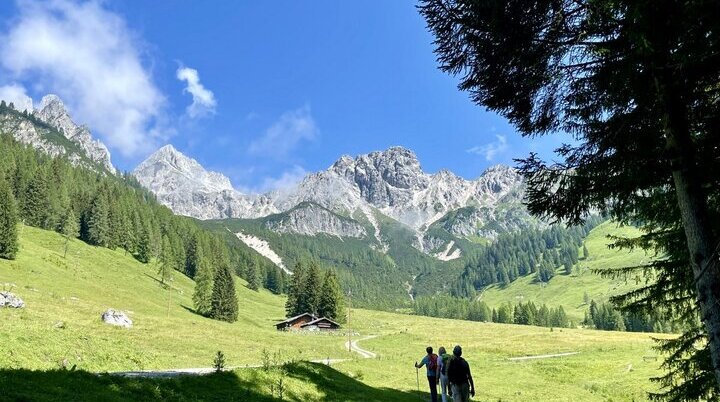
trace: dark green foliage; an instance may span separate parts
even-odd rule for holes
[[[541,282],[549,282],[555,274],[555,268],[553,267],[551,262],[543,261],[538,268],[537,275],[537,280]]]
[[[603,330],[607,330],[637,332],[671,332],[680,329],[674,321],[662,319],[655,314],[646,314],[635,312],[629,312],[620,310],[610,303],[604,303],[598,304],[592,300],[585,316],[585,320],[584,325]]]
[[[604,220],[601,216],[590,216],[584,225],[566,228],[557,224],[546,230],[527,230],[499,236],[496,241],[484,247],[469,257],[464,270],[452,287],[452,294],[461,297],[470,297],[474,295],[475,291],[487,286],[497,283],[506,285],[520,277],[536,273],[539,281],[548,282],[555,274],[556,267],[566,264],[571,268],[578,260],[578,249],[589,232]]]
[[[137,253],[136,258],[141,262],[145,263],[149,263],[153,256],[152,244],[152,240],[150,236],[150,231],[147,225],[141,222],[140,227],[139,237],[137,247]]]
[[[248,283],[248,288],[255,291],[258,291],[262,284],[262,281],[260,269],[261,269],[258,265],[257,260],[254,258],[250,260],[250,264],[247,266],[246,273],[246,279]]]
[[[205,257],[203,249],[198,242],[193,252],[193,270],[195,285],[193,297],[193,301],[196,311],[202,315],[209,315],[212,307],[213,281],[214,273],[212,267]]]
[[[18,249],[18,234],[17,230],[18,218],[15,200],[8,184],[2,174],[0,174],[0,258],[9,259],[15,259]]]
[[[304,279],[303,285],[300,290],[298,300],[298,310],[302,312],[310,312],[317,315],[319,306],[322,286],[322,276],[319,265],[316,261],[310,261]]]
[[[485,302],[481,301],[456,298],[446,295],[440,295],[432,297],[418,297],[415,302],[415,314],[436,317],[485,322],[510,323],[525,325],[532,325],[548,327],[568,327],[570,323],[562,306],[555,308],[549,308],[544,304],[538,308],[533,302],[520,303],[515,306],[504,304],[498,310],[489,308]]]
[[[94,198],[92,202],[91,207],[87,212],[84,220],[86,229],[84,240],[91,244],[103,247],[108,247],[111,243],[111,231],[109,217],[109,207],[107,197],[103,192],[99,192]]]
[[[344,302],[344,297],[340,286],[337,279],[336,275],[333,270],[328,270],[325,275],[320,292],[320,298],[317,310],[318,316],[328,318],[339,322],[343,321],[344,316],[343,312]]]
[[[574,144],[558,148],[560,162],[546,163],[533,154],[519,164],[527,183],[527,204],[531,213],[559,221],[578,223],[592,210],[603,210],[622,224],[640,224],[645,233],[637,239],[616,239],[615,247],[642,247],[663,257],[642,265],[612,271],[609,275],[646,276],[649,282],[638,290],[612,299],[627,312],[668,316],[682,320],[686,331],[680,340],[660,340],[660,348],[668,354],[664,366],[668,373],[658,380],[663,390],[652,398],[676,401],[718,399],[720,378],[720,271],[716,252],[720,231],[720,188],[717,177],[720,166],[720,118],[718,77],[720,73],[720,3],[714,0],[682,1],[571,1],[553,2],[528,0],[507,2],[448,0],[424,0],[420,9],[436,39],[436,50],[442,70],[461,76],[460,88],[469,92],[473,101],[505,116],[526,136],[563,132],[573,136]]]
[[[302,311],[300,303],[301,292],[305,282],[306,269],[302,262],[297,262],[293,270],[293,274],[287,290],[287,297],[285,309],[286,309],[286,316],[291,317],[308,312],[309,311]]]
[[[213,364],[213,368],[215,369],[216,373],[222,372],[224,370],[225,366],[225,357],[222,351],[218,351],[214,359]]]
[[[285,292],[285,273],[280,269],[276,267],[271,267],[265,270],[264,287],[276,294],[280,294]]]
[[[209,316],[214,319],[229,322],[236,322],[238,315],[238,302],[234,282],[230,268],[224,265],[217,267],[214,278],[211,307]]]
[[[24,201],[22,207],[23,216],[26,224],[32,226],[48,229],[49,224],[50,202],[49,192],[46,171],[42,168],[37,168],[25,191]]]

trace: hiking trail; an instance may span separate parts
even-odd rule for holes
[[[507,358],[507,360],[512,361],[520,361],[540,359],[555,358],[560,357],[571,356],[579,354],[581,352],[563,352],[563,353],[536,355],[529,356],[515,357]]]
[[[185,375],[196,376],[210,374],[217,370],[212,367],[203,367],[201,368],[183,368],[160,370],[119,371],[119,372],[96,373],[99,374],[105,374],[133,378],[172,378]],[[344,344],[345,350],[349,347],[351,351],[357,353],[363,358],[376,358],[377,354],[359,347],[358,342],[375,338],[379,335],[373,335],[348,342],[347,340]],[[350,358],[325,358],[323,359],[316,359],[308,360],[309,362],[330,365],[350,361]],[[264,367],[262,364],[248,364],[244,365],[233,366],[224,368],[222,371],[232,371],[237,369],[258,368]]]

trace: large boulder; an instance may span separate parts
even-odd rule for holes
[[[5,291],[0,291],[0,307],[19,308],[25,308],[25,305],[24,301],[12,293]]]
[[[121,326],[127,328],[131,328],[133,324],[132,320],[127,316],[125,312],[120,311],[111,309],[109,309],[102,314],[102,320],[106,323],[112,325]]]

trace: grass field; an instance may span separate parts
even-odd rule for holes
[[[569,318],[577,323],[581,321],[589,306],[584,301],[585,292],[591,300],[607,301],[609,297],[631,290],[636,284],[625,280],[604,278],[590,271],[598,269],[616,268],[637,265],[648,260],[651,257],[641,250],[610,250],[607,245],[613,241],[606,236],[635,237],[641,233],[638,229],[631,227],[619,227],[614,223],[608,221],[593,229],[585,240],[585,244],[589,252],[588,260],[581,259],[570,276],[560,270],[546,285],[537,281],[534,274],[519,279],[506,286],[493,285],[482,292],[481,297],[491,308],[506,303],[514,304],[531,301],[537,304],[546,304],[550,306],[563,306]]]
[[[119,252],[92,247],[73,240],[67,260],[62,257],[63,238],[51,232],[23,227],[18,261],[0,260],[0,286],[9,282],[28,305],[23,310],[0,309],[0,400],[97,400],[120,401],[157,400],[222,400],[263,401],[276,400],[278,380],[283,377],[286,401],[420,401],[413,363],[422,357],[425,345],[463,345],[478,385],[477,400],[502,401],[608,401],[642,400],[653,386],[647,378],[659,374],[650,334],[618,333],[576,329],[557,329],[448,320],[354,309],[351,324],[360,335],[380,335],[360,345],[379,354],[377,359],[352,358],[344,348],[345,337],[336,335],[285,333],[276,332],[272,324],[283,317],[284,298],[265,292],[252,292],[239,280],[240,320],[230,325],[198,316],[191,310],[192,281],[176,273],[172,293],[158,285],[155,269]],[[352,359],[332,366],[299,362],[289,364],[283,370],[242,369],[210,376],[173,379],[129,379],[89,374],[81,370],[96,372],[123,370],[209,367],[217,350],[223,350],[229,366],[261,363],[264,349],[283,360],[298,360],[331,357]],[[109,307],[129,311],[135,325],[132,329],[115,328],[101,323],[100,314]],[[581,353],[572,357],[512,362],[509,357],[570,351]],[[63,359],[79,371],[58,370]]]

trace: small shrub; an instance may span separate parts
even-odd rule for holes
[[[262,358],[261,356],[262,362],[262,370],[266,372],[270,370],[273,365],[272,359],[270,353],[267,349],[263,348],[262,353]]]
[[[215,357],[213,366],[216,372],[221,372],[225,367],[225,359],[224,354],[220,351],[218,351]]]

